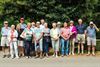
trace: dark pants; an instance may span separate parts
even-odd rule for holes
[[[44,37],[43,40],[43,51],[44,53],[48,53],[49,49],[49,44],[50,40],[49,42],[49,37]]]
[[[25,52],[26,56],[30,56],[30,51],[32,43],[32,41],[27,41],[26,39],[25,44]]]

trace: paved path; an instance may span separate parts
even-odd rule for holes
[[[0,53],[0,67],[100,67],[100,54],[99,54],[96,56],[95,57],[91,56],[85,56],[87,55],[81,56],[76,56],[78,55],[66,57],[65,55],[65,57],[61,57],[55,58],[51,56],[49,58],[39,59],[40,58],[36,59],[34,57],[32,58],[26,59],[25,57],[18,59],[4,58],[3,59],[1,54],[3,53]]]

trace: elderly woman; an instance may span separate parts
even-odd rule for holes
[[[52,42],[52,46],[54,51],[53,57],[54,56],[58,57],[59,45],[59,41],[60,33],[57,27],[57,25],[54,21],[52,24],[52,28],[53,27],[50,31],[50,34]]]
[[[30,58],[30,48],[32,47],[30,47],[32,44],[32,38],[33,32],[31,28],[31,23],[27,23],[27,28],[25,28],[21,35],[21,37],[25,39],[25,46],[26,58]]]
[[[19,52],[19,56],[24,56],[24,39],[21,37],[20,36],[23,31],[21,28],[21,25],[19,24],[18,23],[16,29],[18,33],[18,38],[17,36],[18,42]]]
[[[69,46],[69,40],[70,34],[70,30],[66,21],[65,23],[64,21],[63,28],[61,28],[61,53],[63,58],[64,54],[67,56],[68,56]]]
[[[75,42],[77,33],[77,30],[75,26],[74,25],[74,21],[71,20],[70,23],[70,28],[69,26],[70,30],[70,49],[69,56],[70,54],[74,55]]]
[[[43,46],[44,52],[43,50],[45,56],[45,53],[47,58],[48,56],[49,47],[50,39],[50,29],[48,27],[48,23],[44,23],[45,29],[44,27],[43,34]]]
[[[16,58],[19,58],[18,53],[18,49],[17,40],[18,34],[16,30],[15,29],[15,25],[11,25],[11,29],[8,33],[9,42],[10,46],[10,52],[12,60],[13,59],[15,54]]]

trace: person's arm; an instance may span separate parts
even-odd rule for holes
[[[52,34],[52,30],[51,28],[50,33],[51,38],[53,38]]]
[[[60,35],[63,39],[67,39],[63,36],[63,32],[61,28]]]
[[[20,37],[25,38],[25,33],[26,35],[25,30],[21,33]]]
[[[75,26],[74,26],[72,34],[77,34],[77,30]]]
[[[18,32],[16,30],[16,34],[15,36],[17,39],[18,35]]]
[[[43,32],[41,32],[40,39],[39,37],[38,42],[43,36]]]
[[[3,30],[4,30],[2,26],[1,31],[1,35],[3,35]]]
[[[94,24],[93,24],[97,32],[99,31],[99,27],[98,29],[97,26]]]

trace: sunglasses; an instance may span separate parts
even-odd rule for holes
[[[5,23],[3,24],[7,24],[9,23]]]

